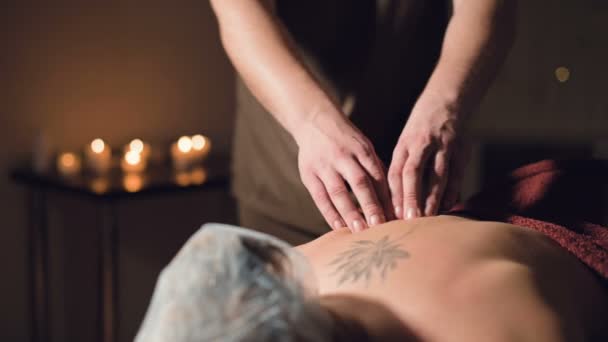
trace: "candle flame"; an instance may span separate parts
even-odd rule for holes
[[[180,137],[177,143],[178,148],[181,152],[186,153],[190,152],[192,148],[193,143],[191,138],[186,136],[181,136],[183,137]]]
[[[94,153],[98,153],[98,154],[103,152],[105,148],[105,144],[103,140],[98,138],[94,140],[93,140],[91,144],[91,149]]]
[[[141,156],[138,152],[134,151],[130,151],[126,153],[124,158],[126,162],[130,165],[136,165],[140,163],[141,161]]]
[[[198,151],[202,150],[205,146],[206,145],[206,141],[205,137],[199,134],[200,135],[194,135],[191,140],[192,140],[192,145],[194,149]]]
[[[65,166],[70,167],[74,165],[76,161],[76,157],[74,153],[65,153],[61,155],[60,159],[60,163]]]
[[[131,141],[129,145],[130,150],[135,152],[140,153],[142,152],[144,148],[144,144],[142,140],[140,139],[135,139]]]

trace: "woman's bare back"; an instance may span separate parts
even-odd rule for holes
[[[312,242],[298,247],[309,259],[318,279],[321,294],[346,294],[362,296],[378,301],[393,310],[405,324],[426,340],[477,341],[571,341],[593,340],[606,332],[601,320],[608,316],[608,302],[606,291],[592,273],[567,252],[544,236],[531,230],[504,223],[477,221],[451,216],[441,216],[406,221],[393,221],[354,235],[346,230],[331,232]]]

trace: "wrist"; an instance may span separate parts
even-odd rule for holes
[[[436,107],[441,108],[447,113],[451,116],[461,116],[463,112],[463,102],[462,97],[459,92],[455,90],[439,89],[426,89],[421,95],[418,102]]]
[[[329,132],[338,127],[341,121],[346,121],[345,116],[333,105],[331,106],[318,106],[309,111],[305,114],[298,117],[292,121],[289,131],[299,147],[310,137],[313,131],[322,131]]]
[[[419,98],[418,102],[426,106],[442,108],[445,113],[449,113],[449,117],[456,120],[463,121],[472,111],[477,105],[480,100],[479,86],[473,80],[472,76],[462,72],[446,59],[442,62],[440,61]]]
[[[453,98],[447,97],[441,94],[425,92],[420,97],[416,103],[407,121],[410,130],[419,130],[426,131],[439,137],[447,132],[456,132],[461,130],[465,123],[465,116],[461,104],[453,100]]]

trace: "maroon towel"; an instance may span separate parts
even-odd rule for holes
[[[608,161],[594,160],[562,161],[546,160],[518,168],[505,179],[499,180],[465,202],[457,205],[448,212],[448,214],[473,217],[482,220],[500,221],[537,230],[552,239],[598,273],[604,280],[608,280],[608,203]]]

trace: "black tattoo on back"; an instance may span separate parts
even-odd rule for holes
[[[355,283],[363,278],[368,286],[375,270],[381,277],[383,282],[388,272],[395,269],[399,260],[408,258],[411,255],[401,247],[398,242],[409,233],[406,234],[394,240],[390,240],[388,235],[377,241],[367,240],[361,240],[353,242],[348,250],[340,253],[329,265],[334,268],[333,272],[329,275],[338,277],[338,286],[347,282]]]

